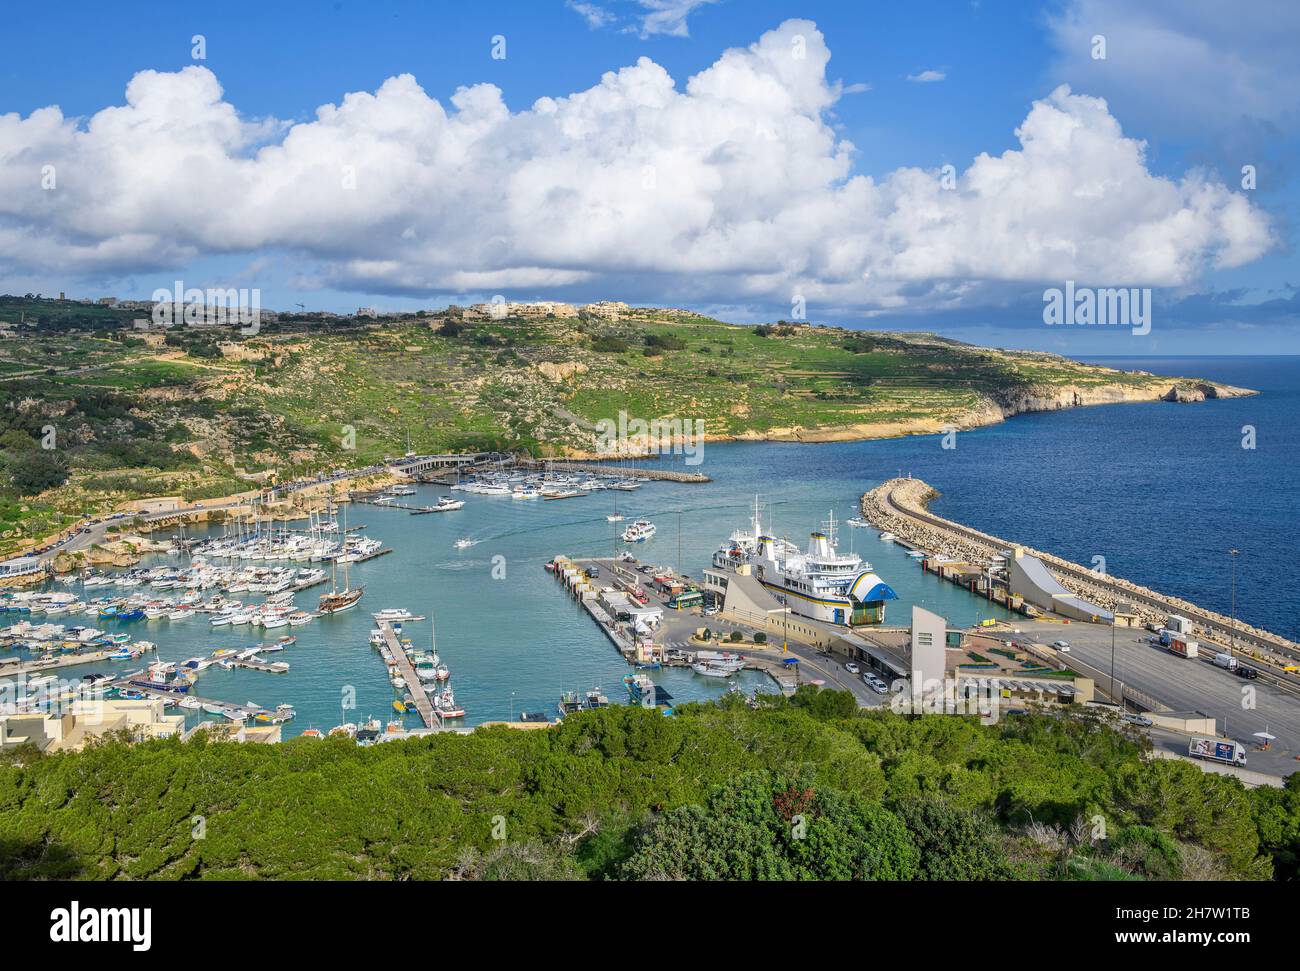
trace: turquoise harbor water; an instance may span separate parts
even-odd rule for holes
[[[465,494],[464,510],[414,517],[401,510],[352,505],[348,517],[395,552],[353,567],[352,580],[367,585],[360,608],[294,629],[299,643],[268,658],[292,664],[287,675],[210,668],[199,678],[199,694],[225,701],[295,705],[299,717],[285,726],[286,737],[372,715],[387,720],[394,695],[382,663],[367,641],[372,611],[398,606],[436,619],[437,643],[470,726],[525,710],[552,713],[562,691],[599,687],[615,701],[626,699],[622,679],[629,669],[594,623],[541,567],[554,555],[610,555],[614,528],[604,520],[616,502],[628,519],[645,515],[658,525],[657,537],[635,549],[641,558],[698,576],[718,544],[746,520],[757,491],[769,509],[769,525],[802,543],[832,509],[838,519],[853,515],[860,492],[901,471],[922,477],[944,492],[936,511],[993,533],[1042,547],[1082,563],[1105,554],[1110,572],[1226,612],[1230,602],[1226,549],[1239,547],[1238,616],[1293,636],[1300,594],[1276,561],[1297,549],[1300,478],[1294,474],[1300,447],[1300,359],[1282,358],[1121,362],[1163,373],[1202,375],[1262,390],[1258,397],[1190,405],[1134,404],[1023,416],[999,425],[958,434],[956,450],[942,450],[939,436],[834,444],[708,444],[701,469],[714,478],[707,484],[648,483],[634,493],[597,492],[586,498],[528,502]],[[888,622],[906,624],[912,604],[920,604],[964,625],[990,615],[990,605],[922,572],[900,547],[879,542],[874,530],[843,529],[840,544],[864,555],[901,596],[889,606]],[[133,636],[158,642],[160,658],[174,660],[256,642],[259,631],[211,627],[200,614],[187,621],[128,624]],[[726,687],[682,669],[654,673],[679,702],[713,697]],[[1258,427],[1258,449],[1240,448],[1242,424]],[[428,621],[407,627],[418,647],[429,645]],[[409,502],[424,504],[446,490],[423,486]],[[322,587],[298,594],[299,605],[313,609]],[[764,675],[742,674],[745,688],[769,683]],[[355,688],[357,709],[344,712],[340,701]],[[95,670],[126,670],[130,662],[100,662]],[[452,546],[462,535],[480,541],[464,551]],[[80,666],[60,672],[72,676],[93,668]],[[267,632],[268,642],[289,630]]]
[[[368,643],[372,611],[401,606],[433,620],[405,625],[416,646],[427,647],[434,632],[468,726],[526,711],[543,711],[553,718],[562,691],[598,687],[618,703],[627,699],[622,679],[630,670],[603,633],[542,566],[556,554],[608,556],[614,547],[614,527],[605,520],[616,502],[628,519],[645,515],[659,526],[656,537],[634,547],[642,561],[677,567],[679,510],[681,569],[695,577],[733,528],[747,524],[757,481],[779,531],[801,540],[833,511],[837,519],[853,516],[861,486],[852,469],[797,479],[784,467],[779,482],[761,474],[771,458],[784,465],[805,450],[833,458],[831,450],[812,447],[709,445],[706,451],[712,482],[703,484],[647,483],[633,493],[607,491],[569,500],[519,502],[508,498],[456,493],[467,502],[463,510],[417,517],[398,509],[352,504],[348,525],[366,524],[365,534],[383,541],[394,552],[352,567],[351,582],[365,584],[366,593],[358,608],[292,629],[212,628],[202,614],[183,621],[154,620],[123,624],[89,618],[71,620],[157,642],[161,660],[181,660],[225,647],[245,647],[293,632],[298,643],[266,658],[290,662],[288,674],[209,668],[198,679],[197,694],[226,701],[295,705],[297,718],[284,726],[285,737],[373,715],[384,720],[395,717],[385,666]],[[997,609],[922,572],[900,547],[880,542],[874,529],[841,529],[841,548],[853,547],[879,569],[903,598],[889,606],[889,620],[906,624],[910,603],[920,603],[967,624]],[[652,673],[678,702],[717,697],[727,685],[681,668]],[[134,670],[144,662],[102,662],[62,669],[66,677],[89,670]],[[407,503],[425,505],[446,489],[423,485]],[[765,674],[741,672],[741,687],[772,686]],[[324,586],[297,594],[298,604],[311,610]],[[343,711],[342,699],[355,689],[356,711]],[[467,550],[453,548],[460,536],[479,541]],[[87,596],[111,595],[115,588],[94,588]],[[178,560],[157,555],[142,565]],[[236,599],[261,600],[260,595],[236,595]]]

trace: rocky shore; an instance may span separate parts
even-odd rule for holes
[[[1159,402],[1187,404],[1209,400],[1253,396],[1257,391],[1209,381],[1152,376],[1136,381],[1075,385],[1022,385],[991,395],[981,395],[977,405],[949,416],[920,414],[910,418],[829,426],[794,426],[750,429],[734,434],[705,433],[703,442],[785,442],[822,443],[882,439],[941,433],[950,428],[964,430],[996,424],[1021,414],[1125,403]],[[562,452],[571,460],[593,460],[629,457],[621,454],[616,456],[568,446]],[[665,446],[678,447],[683,443],[673,440]]]

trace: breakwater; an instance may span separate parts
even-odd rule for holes
[[[1131,604],[1144,622],[1163,624],[1171,613],[1190,618],[1208,637],[1225,642],[1229,640],[1290,659],[1300,658],[1300,646],[1272,632],[1242,623],[1184,600],[1155,591],[1119,577],[1099,574],[1055,555],[985,533],[929,513],[927,505],[941,493],[919,478],[893,478],[861,496],[861,512],[869,522],[919,549],[977,563],[987,562],[1014,545],[1041,559],[1063,585],[1078,596],[1112,610],[1119,604]]]

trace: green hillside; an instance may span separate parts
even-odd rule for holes
[[[596,448],[595,425],[603,418],[680,419],[714,439],[830,440],[899,435],[982,424],[1022,410],[1095,400],[1156,399],[1172,380],[1084,365],[1050,354],[983,349],[931,335],[867,332],[806,325],[737,326],[679,311],[633,309],[614,320],[595,316],[471,319],[456,309],[375,319],[283,314],[252,337],[229,330],[185,328],[147,335],[131,328],[138,311],[32,298],[2,297],[0,317],[8,335],[0,343],[0,432],[5,444],[0,482],[0,555],[90,512],[144,495],[175,494],[201,499],[249,488],[250,475],[273,472],[280,480],[341,465],[357,466],[407,451],[510,450],[539,455],[584,454]],[[51,427],[56,430],[56,449],[38,448]]]

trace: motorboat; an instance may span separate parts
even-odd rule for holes
[[[653,523],[645,519],[637,519],[624,530],[622,536],[623,542],[640,542],[648,540],[655,535],[656,528]]]
[[[409,621],[415,619],[415,614],[404,608],[385,608],[371,615],[377,621]]]

